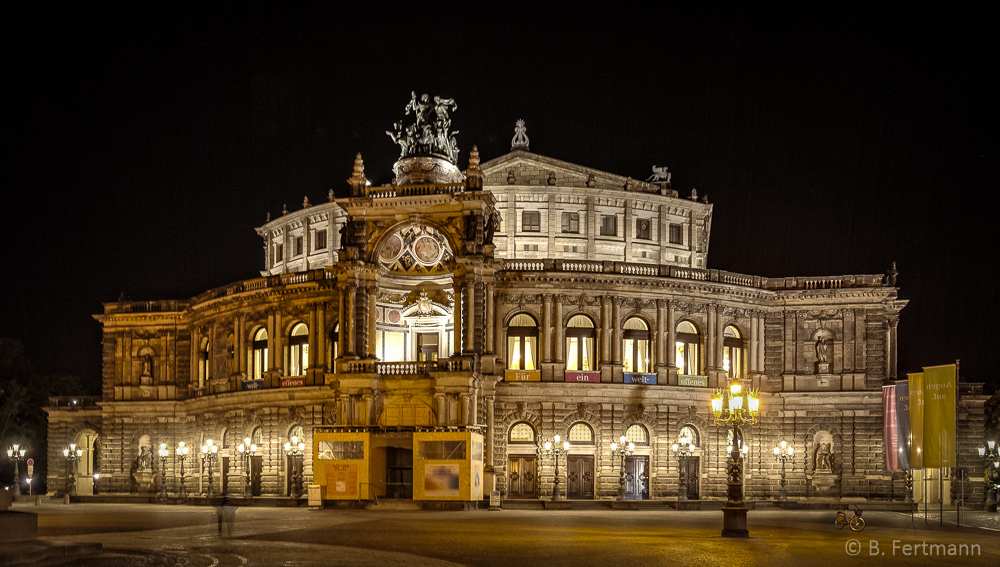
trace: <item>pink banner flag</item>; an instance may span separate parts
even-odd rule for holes
[[[895,384],[883,386],[883,406],[884,428],[884,451],[885,455],[884,462],[885,470],[890,471],[903,470],[899,467],[898,456],[898,428],[896,410],[896,389]]]

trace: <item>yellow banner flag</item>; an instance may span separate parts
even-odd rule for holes
[[[924,466],[928,468],[935,467],[956,467],[955,445],[956,441],[956,364],[924,368],[924,402],[923,406],[924,418]]]
[[[924,469],[924,463],[924,374],[920,373],[908,373],[909,389],[910,433],[910,468],[915,469]]]

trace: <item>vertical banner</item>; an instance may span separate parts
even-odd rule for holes
[[[912,469],[924,469],[924,373],[919,373],[908,373],[910,410],[910,464]]]
[[[883,386],[883,416],[884,422],[883,426],[884,444],[884,468],[888,471],[893,471],[900,470],[898,466],[898,428],[896,412],[895,384]]]
[[[935,467],[956,467],[955,456],[956,434],[956,365],[947,365],[924,368],[924,466],[928,468]]]
[[[897,427],[897,463],[900,470],[910,470],[910,422],[909,399],[909,385],[908,381],[899,381],[894,384],[895,394],[895,412]]]

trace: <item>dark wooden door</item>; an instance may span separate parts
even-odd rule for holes
[[[253,496],[260,496],[262,492],[261,488],[262,484],[263,456],[251,456],[251,492]]]
[[[566,497],[569,499],[594,499],[594,456],[571,455],[567,457],[566,488]]]
[[[386,498],[412,499],[412,484],[413,466],[412,449],[399,447],[387,447],[387,471]]]
[[[699,466],[699,457],[687,457],[686,462],[687,496],[689,500],[695,500],[699,499],[700,489]]]
[[[536,456],[511,456],[508,460],[508,483],[507,498],[537,498],[538,495],[536,478],[537,470]]]
[[[625,458],[626,490],[626,500],[642,500],[649,499],[649,456],[629,456]]]

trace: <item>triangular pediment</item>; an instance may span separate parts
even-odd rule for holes
[[[548,185],[550,172],[556,177],[554,185],[566,187],[591,187],[623,189],[628,183],[634,191],[655,193],[660,191],[660,186],[624,176],[610,173],[522,150],[515,150],[481,164],[486,186],[509,185]],[[509,181],[513,174],[513,184]]]

